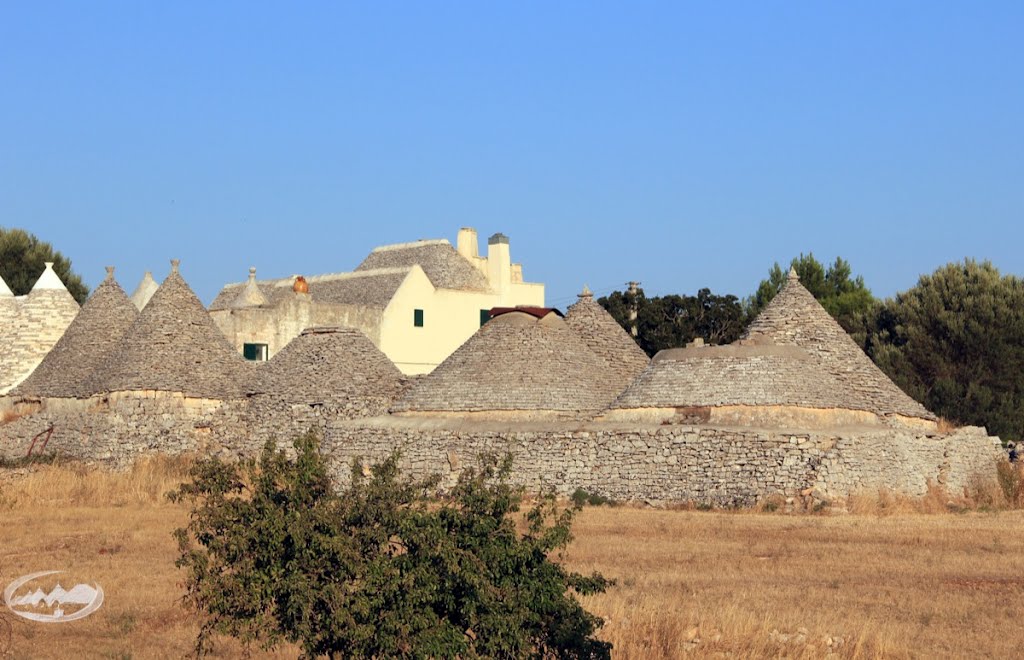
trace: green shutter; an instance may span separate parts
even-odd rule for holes
[[[490,319],[490,309],[480,309],[480,327],[487,323]]]
[[[414,309],[414,327],[424,327],[424,311],[421,309]]]
[[[247,343],[243,345],[243,357],[247,360],[254,361],[259,358],[259,353],[258,344],[253,344]]]

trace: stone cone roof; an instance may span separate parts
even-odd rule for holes
[[[131,296],[131,300],[140,312],[146,305],[159,287],[152,275],[151,271],[146,271],[141,281]]]
[[[593,352],[606,361],[610,370],[619,378],[620,390],[624,388],[636,378],[649,364],[649,359],[646,354],[604,308],[595,301],[591,292],[585,288],[583,293],[579,294],[577,302],[568,308],[564,321],[584,342]]]
[[[139,313],[113,276],[113,268],[108,268],[107,278],[96,288],[62,336],[31,375],[13,391],[18,395],[85,398],[97,393],[88,387],[90,377],[118,346],[125,333],[138,318]]]
[[[330,401],[343,401],[353,398],[376,396],[395,398],[403,386],[403,375],[363,332],[357,329],[340,327],[308,328],[290,342],[269,361],[258,369],[248,393],[255,395],[268,395],[283,401],[301,404]]]
[[[232,303],[233,308],[257,307],[267,304],[267,299],[263,294],[257,285],[255,277],[256,273],[256,269],[254,267],[250,269],[249,277],[247,281]]]
[[[510,312],[492,319],[435,369],[421,380],[392,407],[395,412],[429,412],[544,411],[566,413],[596,412],[605,407],[619,392],[618,379],[604,360],[591,351],[554,311],[540,319],[522,312]]]
[[[867,410],[880,415],[896,414],[931,420],[936,420],[935,416],[896,386],[871,360],[800,282],[795,272],[791,270],[787,283],[746,330],[745,338],[783,346],[798,346],[816,358],[824,371],[832,375],[842,389],[845,408]]]
[[[825,371],[811,354],[795,346],[751,345],[732,344],[727,346],[694,347],[660,351],[644,372],[613,402],[612,409],[713,407],[734,405],[751,406],[795,406],[817,408],[848,408],[841,387],[833,375]]]
[[[89,385],[99,392],[111,392],[152,390],[183,393],[188,396],[217,399],[241,398],[253,368],[231,346],[213,322],[205,308],[177,271],[177,262],[173,262],[172,270],[124,336],[122,342],[96,374],[97,380]]]

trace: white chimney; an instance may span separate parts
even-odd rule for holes
[[[503,234],[497,233],[488,238],[488,254],[487,258],[488,278],[491,287],[499,293],[507,293],[511,288],[511,264],[509,238]]]
[[[457,236],[457,252],[464,257],[471,261],[479,256],[478,247],[478,237],[477,232],[474,228],[468,227],[461,227]]]

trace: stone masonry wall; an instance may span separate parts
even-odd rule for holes
[[[693,426],[603,429],[596,425],[583,429],[521,431],[424,428],[387,419],[333,424],[324,442],[339,481],[347,480],[352,460],[359,457],[372,464],[399,448],[403,469],[412,474],[440,473],[449,484],[483,452],[514,453],[516,480],[532,491],[551,487],[566,496],[578,488],[622,500],[687,501],[722,506],[751,504],[772,494],[795,495],[810,488],[825,498],[842,497],[859,492],[875,493],[883,488],[913,496],[925,495],[929,481],[944,485],[950,493],[960,493],[976,479],[993,479],[995,462],[1000,455],[998,439],[988,437],[983,428],[969,427],[947,435],[927,435],[892,429],[845,434],[817,433],[802,434]]]
[[[994,479],[994,463],[1001,455],[998,438],[988,437],[983,428],[968,427],[949,434],[928,434],[899,429],[866,429],[854,431],[804,433],[682,425],[634,427],[596,423],[570,425],[555,421],[526,423],[482,423],[383,417],[358,420],[323,419],[324,448],[338,482],[347,483],[353,459],[376,463],[398,448],[403,470],[412,475],[440,474],[448,486],[484,452],[515,455],[515,480],[533,491],[550,488],[566,496],[578,488],[620,500],[682,501],[719,506],[748,505],[773,495],[794,496],[811,489],[821,499],[839,498],[858,492],[877,493],[880,488],[912,496],[924,496],[929,482],[942,485],[952,494],[960,494],[977,479]],[[206,455],[253,456],[261,445],[247,427],[245,403],[193,399],[162,393],[141,393],[112,400],[72,401],[0,426],[0,457],[23,457],[32,437],[52,424],[56,427],[46,451],[113,465],[125,465],[141,454],[196,452]]]

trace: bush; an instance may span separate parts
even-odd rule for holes
[[[1020,462],[1012,463],[1000,460],[997,464],[997,481],[1009,507],[1014,508],[1024,508],[1024,463]]]
[[[579,508],[585,505],[598,506],[606,505],[612,507],[617,506],[618,502],[612,499],[602,495],[594,493],[590,493],[581,488],[577,488],[570,497],[571,501]]]
[[[177,565],[188,570],[186,599],[204,619],[195,649],[201,656],[213,634],[228,635],[269,650],[283,641],[299,644],[305,657],[536,657],[609,658],[611,645],[593,637],[602,620],[584,610],[573,594],[599,593],[612,583],[596,573],[588,577],[568,572],[549,557],[569,544],[572,518],[578,508],[560,509],[552,495],[543,496],[524,516],[525,532],[518,533],[513,518],[522,500],[522,490],[508,485],[511,459],[482,458],[479,469],[466,470],[449,497],[439,501],[428,498],[438,480],[411,481],[399,478],[396,454],[374,467],[367,478],[358,464],[353,466],[351,487],[340,493],[333,489],[314,434],[296,439],[294,462],[268,442],[258,460],[233,465],[214,459],[195,464],[190,479],[170,497],[194,503],[189,526],[175,531],[181,552]]]

